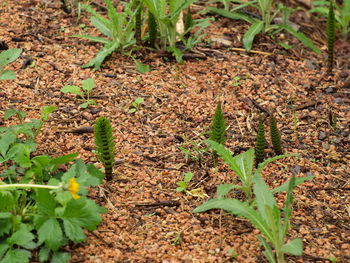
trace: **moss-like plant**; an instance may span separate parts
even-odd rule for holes
[[[260,116],[259,119],[259,123],[258,130],[256,138],[255,153],[255,163],[256,167],[257,167],[259,163],[263,162],[265,157],[265,152],[264,152],[266,145],[265,133],[264,128],[264,124],[262,116]]]
[[[215,142],[223,145],[225,142],[226,122],[222,111],[221,102],[218,102],[214,116],[212,121],[210,135],[209,139]],[[214,166],[216,166],[217,158],[217,154],[214,150],[213,155],[213,160]]]
[[[330,1],[328,16],[327,21],[327,47],[328,53],[327,68],[327,72],[328,74],[332,74],[333,67],[334,53],[335,32],[335,16],[333,4],[333,1]]]
[[[106,117],[100,117],[96,122],[94,126],[94,133],[96,150],[99,161],[104,165],[105,171],[106,180],[109,181],[112,179],[113,167],[115,163],[115,145],[114,141],[113,132],[110,122]]]
[[[275,153],[278,155],[282,155],[283,154],[281,144],[281,136],[279,131],[277,127],[277,122],[272,112],[270,115],[270,133],[271,139]]]
[[[149,39],[150,47],[155,48],[155,46],[157,35],[157,24],[156,20],[154,16],[151,12],[148,12],[148,27]]]

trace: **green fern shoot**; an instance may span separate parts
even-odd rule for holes
[[[155,46],[157,35],[157,24],[156,20],[154,16],[151,12],[148,12],[148,27],[149,39],[150,47],[155,48]]]
[[[218,102],[214,116],[212,121],[210,135],[209,139],[223,145],[225,142],[226,124],[224,116],[222,110],[221,106],[221,102]],[[213,158],[214,166],[216,166],[217,158],[217,154],[214,150],[213,154]]]
[[[135,36],[137,45],[141,45],[142,43],[141,31],[142,17],[142,13],[143,5],[142,1],[138,0],[137,2],[136,0],[136,7],[137,9],[135,17]]]
[[[327,47],[328,52],[327,69],[327,73],[331,75],[332,74],[334,57],[334,52],[335,32],[335,16],[333,4],[333,1],[330,1],[329,11],[327,21]]]
[[[281,144],[281,136],[279,131],[277,127],[277,122],[272,112],[270,115],[270,133],[271,139],[275,153],[278,155],[282,155],[283,154]]]
[[[258,130],[256,138],[255,153],[255,163],[256,167],[257,167],[259,163],[263,162],[265,157],[265,152],[264,152],[266,145],[266,141],[264,128],[264,124],[262,116],[260,116],[259,119],[259,123]]]
[[[114,141],[113,132],[110,122],[106,117],[100,117],[96,122],[94,126],[94,133],[96,150],[98,159],[103,165],[105,169],[106,180],[108,181],[112,180],[113,167],[115,163],[115,145]]]

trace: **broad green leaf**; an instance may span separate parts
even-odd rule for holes
[[[24,119],[26,115],[26,113],[20,110],[14,109],[9,109],[5,111],[4,119],[7,120],[16,115],[19,117],[17,118]]]
[[[72,93],[78,95],[82,97],[84,97],[84,93],[82,91],[80,87],[72,85],[67,85],[60,89],[62,90],[59,90],[65,94],[68,93]]]
[[[89,78],[81,81],[82,85],[82,88],[86,91],[91,91],[94,87],[95,84],[93,79],[91,78]]]
[[[243,44],[247,52],[250,52],[255,36],[261,32],[264,24],[263,21],[257,21],[253,23],[244,35],[243,38]]]
[[[12,191],[7,191],[1,190],[0,193],[0,201],[1,199],[0,206],[0,211],[3,212],[7,212],[12,210],[15,209],[16,205],[16,200],[12,193],[14,192]],[[3,214],[5,214],[6,216],[7,213],[0,213],[0,220],[2,215]],[[7,214],[10,214],[11,215],[10,213]]]
[[[70,254],[66,252],[63,252],[55,251],[52,257],[51,262],[52,263],[68,263],[71,258]]]
[[[10,70],[6,70],[2,72],[0,72],[0,80],[13,80],[17,77],[16,76],[15,72],[14,72]]]
[[[224,198],[231,190],[236,189],[241,189],[242,187],[238,185],[228,184],[220,184],[217,188],[217,194],[218,198]]]
[[[194,176],[192,172],[187,172],[189,173],[185,173],[184,178],[184,182],[190,182],[192,180],[193,176]]]
[[[86,39],[94,42],[98,42],[101,43],[106,44],[110,42],[111,41],[104,38],[98,37],[87,35],[74,35],[71,37],[74,37]]]
[[[269,217],[268,217],[265,205],[266,206],[270,207],[272,209],[277,206],[275,199],[272,193],[268,188],[268,187],[261,177],[260,175],[255,174],[253,178],[254,184],[254,193],[256,198],[255,199],[259,213],[261,214],[265,221],[270,223],[268,224],[274,224],[274,222],[269,222]]]
[[[50,249],[46,247],[41,247],[39,254],[39,260],[40,262],[44,262],[48,260],[50,255]]]
[[[33,234],[25,227],[22,227],[21,229],[13,233],[9,239],[7,240],[8,244],[12,245],[16,245],[20,246],[25,247],[35,238]]]
[[[31,166],[30,153],[34,150],[32,145],[28,144],[16,143],[18,144],[13,145],[8,152],[7,155],[14,156],[11,158],[23,168],[28,168]]]
[[[0,52],[0,68],[3,67],[4,67],[9,64],[16,60],[20,55],[22,51],[22,49],[16,48],[13,48]]]
[[[307,36],[300,32],[298,32],[291,27],[287,25],[281,25],[281,28],[285,29],[288,32],[295,37],[307,47],[311,49],[311,50],[317,54],[319,54],[321,53],[320,49],[315,46],[311,39],[310,40]]]
[[[265,251],[263,253],[270,263],[276,263],[276,261],[274,255],[270,246],[267,242],[265,238],[260,235],[259,234],[258,238],[261,243],[265,249]]]
[[[251,24],[253,24],[256,20],[249,16],[242,13],[236,12],[232,12],[222,9],[220,9],[212,7],[208,7],[208,10],[217,14],[231,19],[238,20],[243,20]]]
[[[10,145],[14,143],[16,140],[16,136],[11,130],[7,130],[4,134],[1,135],[0,140],[0,154],[4,157],[5,157]]]
[[[50,161],[50,165],[52,165],[52,168],[50,170],[51,172],[55,172],[59,167],[60,165],[64,164],[68,164],[70,162],[74,161],[75,159],[79,154],[77,153],[73,153],[71,154],[64,155],[53,159]]]
[[[68,219],[73,224],[75,224],[85,228],[91,231],[95,229],[102,219],[99,214],[101,210],[93,201],[84,197],[82,197],[76,200],[71,200],[67,205],[65,209],[64,213],[62,217],[64,219]]]
[[[55,106],[43,106],[41,109],[41,120],[46,121],[49,119],[49,115],[56,110],[57,110],[57,107]]]
[[[176,191],[179,192],[183,191],[187,189],[187,183],[183,181],[179,181],[178,183],[177,181],[177,185],[180,186],[176,188]]]
[[[4,258],[1,261],[1,263],[25,263],[29,262],[29,257],[30,259],[31,254],[29,251],[21,249],[10,249],[6,254]]]
[[[238,166],[242,174],[243,178],[240,179],[246,184],[251,180],[253,167],[254,167],[254,163],[255,155],[254,153],[255,151],[253,147],[245,152],[236,156],[233,158],[235,162]]]
[[[38,234],[39,242],[40,244],[45,243],[46,247],[47,247],[55,251],[60,248],[64,244],[63,235],[59,222],[55,219],[54,218],[50,218],[50,219],[43,223],[38,230]]]
[[[274,194],[282,192],[288,190],[289,182],[291,181],[289,181],[272,190],[273,195]],[[303,182],[308,181],[314,178],[313,174],[312,176],[300,177],[295,178],[295,186],[296,186],[303,183]]]
[[[301,256],[302,254],[303,249],[302,240],[299,238],[295,238],[282,246],[282,250],[284,253],[296,256]]]
[[[101,65],[107,56],[111,54],[113,52],[120,46],[120,43],[118,42],[109,42],[108,44],[104,44],[106,45],[97,53],[95,57],[86,64],[83,65],[83,68],[92,67],[96,70],[100,69]]]
[[[48,189],[37,189],[36,192],[36,199],[38,211],[40,216],[47,218],[54,217],[55,215],[56,202],[53,197],[50,193]]]
[[[248,220],[265,235],[268,240],[274,240],[270,232],[269,227],[260,214],[247,204],[235,199],[221,198],[223,199],[212,199],[201,205],[192,211],[193,213],[202,212],[212,209],[217,208],[223,209],[233,214],[244,217]]]
[[[64,229],[65,233],[68,238],[76,243],[78,243],[84,241],[86,238],[85,233],[84,235],[83,231],[79,225],[74,222],[74,220],[68,219],[64,219],[63,222]]]
[[[6,252],[10,247],[8,244],[4,243],[0,243],[0,260]]]

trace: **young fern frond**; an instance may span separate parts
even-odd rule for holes
[[[157,24],[156,20],[154,16],[151,12],[148,12],[148,21],[149,39],[150,47],[154,48],[155,46],[156,41],[157,37]]]
[[[103,165],[105,169],[106,180],[109,181],[112,179],[113,167],[115,163],[115,145],[114,141],[113,132],[110,122],[106,117],[100,117],[96,122],[94,126],[94,133],[96,150],[98,159]]]
[[[281,144],[281,136],[279,130],[278,131],[276,120],[272,112],[270,115],[270,133],[271,139],[275,153],[278,155],[282,155],[283,154]]]
[[[211,128],[210,135],[209,139],[223,145],[225,142],[226,123],[225,120],[222,110],[221,106],[221,102],[220,101],[217,105],[215,113],[212,122]],[[213,154],[214,166],[216,166],[217,158],[217,154],[214,150]]]
[[[258,130],[256,138],[255,155],[255,166],[257,167],[259,164],[260,163],[264,161],[265,156],[265,152],[264,152],[266,145],[266,143],[263,119],[261,115],[259,118],[259,123]]]
[[[137,2],[136,0],[136,7],[137,11],[135,15],[135,33],[136,43],[137,45],[141,45],[142,43],[141,33],[142,19],[142,13],[143,5],[142,1],[138,0]]]
[[[327,72],[330,76],[332,74],[334,57],[334,52],[335,32],[335,16],[333,4],[333,1],[330,1],[329,11],[327,21],[327,47],[328,53],[327,68]]]

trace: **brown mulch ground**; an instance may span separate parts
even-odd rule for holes
[[[202,187],[207,196],[214,197],[217,184],[238,182],[236,176],[222,163],[217,170],[210,167],[208,154],[202,154],[202,162],[186,160],[179,147],[194,150],[206,138],[217,100],[222,99],[228,130],[226,146],[236,154],[254,146],[257,122],[261,109],[275,109],[285,151],[301,154],[297,159],[290,158],[268,166],[264,172],[265,180],[273,187],[289,179],[293,172],[301,176],[313,174],[316,178],[296,188],[292,226],[289,237],[302,237],[305,254],[301,257],[288,257],[289,262],[327,262],[328,258],[335,257],[341,262],[350,262],[349,147],[350,143],[349,52],[349,43],[338,43],[335,77],[324,77],[323,55],[315,56],[291,38],[295,48],[287,53],[266,37],[260,36],[252,49],[274,53],[270,55],[237,53],[234,48],[241,47],[240,41],[246,25],[220,18],[208,29],[208,35],[231,40],[232,47],[223,47],[217,41],[203,45],[197,49],[208,58],[204,60],[188,60],[183,65],[149,54],[142,60],[154,69],[143,75],[137,73],[132,59],[113,54],[100,71],[80,68],[98,51],[99,46],[70,36],[84,31],[78,24],[83,22],[87,25],[87,32],[98,34],[85,17],[77,24],[75,17],[62,12],[59,1],[13,0],[0,7],[0,38],[10,46],[24,48],[23,56],[10,66],[17,72],[17,80],[0,83],[0,118],[8,107],[27,111],[28,118],[39,118],[42,105],[54,105],[58,107],[39,137],[39,152],[56,156],[77,151],[85,162],[97,162],[93,152],[93,135],[69,133],[71,129],[92,124],[100,116],[108,116],[114,127],[119,164],[115,167],[115,179],[91,191],[91,197],[109,210],[99,228],[88,235],[87,242],[66,248],[73,253],[73,262],[265,262],[256,232],[247,221],[216,211],[193,215],[191,211],[207,199],[175,192],[176,184],[188,170],[194,173],[191,189]],[[90,76],[98,85],[92,93],[98,104],[82,111],[78,106],[81,102],[73,96],[61,94],[60,90],[64,85],[77,84]],[[308,17],[298,18],[305,32],[312,32],[316,43],[324,49],[324,39],[319,30],[313,30]],[[134,114],[127,113],[131,104],[138,96],[144,98],[144,105]],[[36,63],[21,69],[23,61],[29,57]],[[332,129],[329,119],[330,113],[337,118],[336,127]],[[272,150],[270,145],[267,153],[272,157]]]

